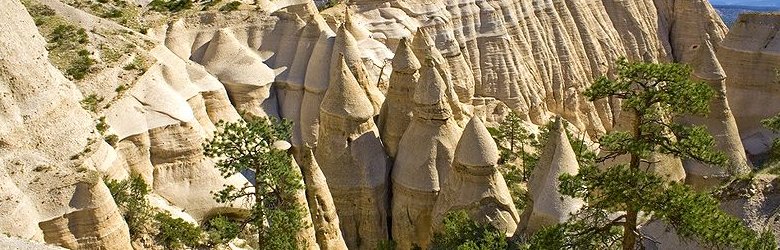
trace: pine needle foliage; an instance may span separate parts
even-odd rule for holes
[[[250,224],[256,228],[258,236],[258,244],[261,249],[297,249],[301,247],[296,235],[305,226],[303,222],[303,207],[297,203],[295,195],[303,186],[299,170],[294,169],[291,156],[284,150],[274,148],[274,143],[290,139],[291,124],[286,121],[279,121],[272,118],[253,118],[234,122],[218,122],[218,129],[213,138],[207,141],[203,146],[205,155],[217,159],[216,166],[226,178],[240,172],[244,173],[248,171],[254,173],[254,185],[239,187],[228,185],[222,190],[215,193],[215,200],[221,203],[231,203],[249,200],[254,202],[250,210],[250,214],[243,225]]]
[[[746,227],[740,220],[720,211],[718,201],[709,194],[696,192],[682,184],[668,181],[642,167],[640,163],[648,163],[652,154],[658,153],[697,160],[709,164],[720,165],[726,162],[726,156],[714,149],[715,142],[704,127],[682,125],[672,122],[683,115],[706,115],[715,92],[705,83],[691,80],[689,67],[678,64],[630,63],[622,58],[618,63],[617,78],[600,77],[584,94],[592,101],[605,98],[621,101],[624,112],[634,118],[628,131],[614,131],[600,138],[599,142],[605,155],[596,161],[601,162],[624,155],[630,156],[630,163],[612,166],[603,171],[593,165],[584,164],[576,176],[566,175],[561,176],[561,194],[584,199],[588,204],[566,223],[544,229],[535,235],[530,241],[531,249],[636,249],[644,237],[638,229],[638,214],[642,213],[665,222],[682,237],[699,240],[702,244],[712,247],[732,247],[740,249],[776,249],[774,238],[768,233],[760,234]]]

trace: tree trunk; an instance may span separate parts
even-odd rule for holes
[[[639,211],[631,206],[631,201],[627,201],[627,205],[623,236],[622,245],[624,250],[632,250],[636,248],[637,242],[637,219]],[[634,139],[637,140],[642,137],[642,132],[639,125],[641,121],[641,116],[637,110],[633,110],[634,118],[632,125]],[[630,168],[636,170],[640,169],[640,163],[641,163],[639,155],[635,153],[631,153]]]

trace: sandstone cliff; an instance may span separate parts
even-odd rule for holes
[[[706,1],[641,0],[631,1],[609,0],[581,1],[559,0],[420,1],[408,0],[377,1],[358,0],[319,13],[310,1],[261,1],[235,12],[191,11],[177,16],[172,23],[152,28],[144,35],[55,0],[44,1],[91,32],[90,38],[113,42],[131,40],[144,53],[120,58],[123,65],[147,57],[149,65],[142,70],[124,72],[121,64],[99,70],[96,77],[70,84],[47,62],[42,38],[18,34],[37,34],[31,20],[16,0],[4,0],[1,12],[13,20],[0,24],[1,59],[0,112],[0,150],[4,151],[0,194],[19,202],[0,205],[0,211],[35,211],[28,215],[0,216],[0,231],[70,247],[107,245],[126,248],[126,232],[101,182],[87,177],[88,172],[119,179],[136,172],[152,185],[153,192],[200,221],[216,213],[235,212],[239,209],[215,203],[210,193],[226,184],[243,185],[247,181],[239,175],[223,178],[199,147],[214,131],[216,122],[241,120],[240,114],[281,117],[294,121],[292,144],[296,149],[312,148],[315,160],[302,162],[304,175],[318,180],[316,172],[307,173],[315,161],[321,166],[336,207],[345,244],[351,248],[374,248],[377,242],[388,238],[388,154],[395,157],[399,150],[391,146],[407,129],[407,123],[380,118],[380,129],[373,123],[383,104],[402,108],[380,115],[412,119],[400,104],[412,104],[412,85],[393,84],[400,82],[416,84],[414,56],[418,62],[436,61],[435,73],[443,83],[442,93],[458,126],[463,127],[474,113],[492,123],[501,117],[504,105],[521,114],[526,121],[541,125],[557,113],[593,138],[615,127],[622,118],[617,101],[587,102],[581,93],[597,75],[612,74],[614,60],[622,56],[634,60],[691,62],[698,48],[712,43],[727,74],[728,93],[737,124],[755,124],[759,115],[745,111],[751,108],[747,96],[771,99],[755,86],[730,88],[740,80],[754,79],[742,61],[771,69],[772,45],[772,25],[761,24],[775,19],[763,16],[745,18],[758,20],[740,26],[718,47],[727,30]],[[77,105],[83,94],[96,93],[107,98],[95,116],[103,116],[119,142],[112,148],[93,132],[93,118]],[[321,248],[326,238],[337,249],[342,247],[335,225],[321,222],[334,215],[325,202],[322,213],[310,204]],[[30,185],[41,174],[32,170],[52,166],[64,179],[54,192],[51,185]],[[79,218],[107,231],[69,233],[62,218]],[[81,206],[68,208],[66,195],[86,194]],[[123,38],[102,38],[107,27]],[[110,214],[108,221],[92,221],[84,218]],[[756,29],[766,37],[754,41],[750,36]],[[309,153],[298,151],[297,160],[305,159]],[[64,194],[51,199],[49,192]],[[327,201],[326,192],[316,195]],[[337,59],[344,54],[345,66]],[[93,47],[95,56],[103,52]],[[64,140],[44,140],[56,136]]]
[[[0,205],[0,231],[20,238],[41,241],[73,249],[130,249],[130,241],[127,227],[101,177],[111,166],[120,164],[114,151],[95,131],[93,119],[79,104],[82,95],[73,83],[68,80],[50,64],[42,37],[18,0],[5,0],[0,13],[8,19],[0,24],[0,98],[2,129],[0,135],[0,195],[3,201]]]

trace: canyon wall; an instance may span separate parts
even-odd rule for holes
[[[780,100],[776,97],[780,89],[780,51],[780,40],[777,36],[780,31],[780,14],[770,14],[747,13],[740,16],[738,20],[733,26],[731,31],[717,49],[717,55],[727,76],[726,85],[728,99],[746,149],[749,154],[754,156],[767,152],[774,136],[759,123],[762,120],[780,113]]]
[[[235,121],[245,116],[274,116],[294,121],[291,144],[320,165],[339,217],[343,234],[318,235],[336,247],[370,248],[387,237],[390,211],[388,153],[394,158],[400,149],[383,149],[379,131],[373,118],[382,113],[386,92],[389,102],[415,104],[411,95],[392,94],[394,65],[411,81],[436,80],[437,104],[448,105],[452,113],[452,131],[461,131],[477,109],[487,116],[501,111],[501,105],[484,105],[485,100],[497,99],[528,122],[541,125],[557,114],[593,138],[612,129],[620,119],[619,103],[608,100],[589,102],[581,94],[598,75],[613,75],[614,62],[622,56],[632,60],[688,62],[703,43],[719,44],[727,30],[706,0],[604,0],[584,1],[566,0],[412,1],[351,1],[349,6],[339,5],[320,13],[311,1],[259,1],[258,9],[232,12],[196,12],[143,34],[128,32],[151,44],[146,54],[153,63],[135,80],[88,84],[77,89],[46,61],[44,42],[17,0],[0,0],[5,7],[0,12],[15,19],[0,24],[0,96],[0,153],[1,194],[17,202],[0,204],[0,212],[12,215],[0,217],[0,231],[68,247],[99,246],[128,248],[127,230],[99,176],[122,179],[131,173],[141,175],[155,193],[199,222],[217,213],[238,213],[242,209],[213,202],[211,193],[226,184],[244,185],[247,181],[239,174],[225,178],[213,167],[213,160],[202,155],[201,144],[213,135],[219,121]],[[112,100],[101,114],[119,140],[113,149],[94,132],[93,118],[78,105],[82,93],[97,91]],[[418,73],[409,56],[416,56],[419,64],[434,59],[437,66]],[[70,222],[91,222],[89,233],[63,226]],[[46,168],[65,178],[54,185]],[[405,58],[391,62],[400,43]],[[112,92],[126,83],[126,92]],[[395,140],[402,140],[403,133],[394,132]],[[338,91],[348,88],[350,97]],[[728,73],[730,64],[721,59]],[[404,86],[409,94],[415,86]],[[453,152],[431,152],[447,156]],[[432,210],[433,202],[421,210]],[[91,220],[102,215],[108,220]],[[27,215],[15,211],[35,211]],[[332,226],[317,225],[332,231]],[[43,140],[55,136],[61,140]]]

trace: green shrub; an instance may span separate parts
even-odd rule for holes
[[[148,194],[149,190],[143,179],[137,175],[132,175],[129,179],[121,181],[111,180],[106,182],[114,200],[127,223],[131,237],[135,238],[141,233],[146,231],[152,218],[152,210],[145,197]]]
[[[99,118],[96,124],[96,128],[97,130],[101,135],[105,133],[110,126],[105,122],[105,116],[103,116]]]
[[[149,3],[150,9],[154,11],[161,12],[178,12],[187,9],[191,8],[193,4],[191,0],[154,0]]]
[[[224,244],[237,237],[241,232],[241,228],[239,224],[235,221],[225,216],[220,215],[213,218],[206,223],[206,231],[208,235],[210,245]]]
[[[192,248],[198,246],[202,237],[202,230],[198,227],[180,218],[174,218],[167,212],[159,212],[155,214],[154,218],[159,224],[159,232],[156,236],[156,241],[167,249],[179,249]]]
[[[115,92],[120,94],[127,90],[129,88],[126,84],[122,84],[116,87],[118,88],[115,88]]]
[[[112,134],[104,136],[104,139],[107,143],[113,147],[114,145],[115,147],[119,140],[118,135]]]
[[[228,12],[236,10],[238,10],[238,9],[241,4],[241,3],[237,1],[233,1],[233,2],[228,3],[219,8],[219,11]]]
[[[339,1],[337,0],[329,0],[324,4],[318,7],[318,10],[321,11],[322,11],[335,6],[335,5],[339,4]]]
[[[465,211],[454,211],[447,214],[444,220],[444,226],[443,231],[434,235],[431,249],[436,250],[462,249],[465,250],[482,250],[507,249],[509,245],[505,235],[489,224],[482,224],[472,221],[469,216]]]
[[[146,64],[145,60],[140,56],[142,55],[137,55],[133,60],[132,62],[124,66],[123,69],[126,70],[130,71],[131,70],[135,70],[139,71],[139,75],[145,73],[146,69]]]
[[[105,99],[102,97],[100,97],[95,94],[90,94],[82,100],[80,102],[83,108],[94,113],[97,113],[99,103],[103,101]]]

